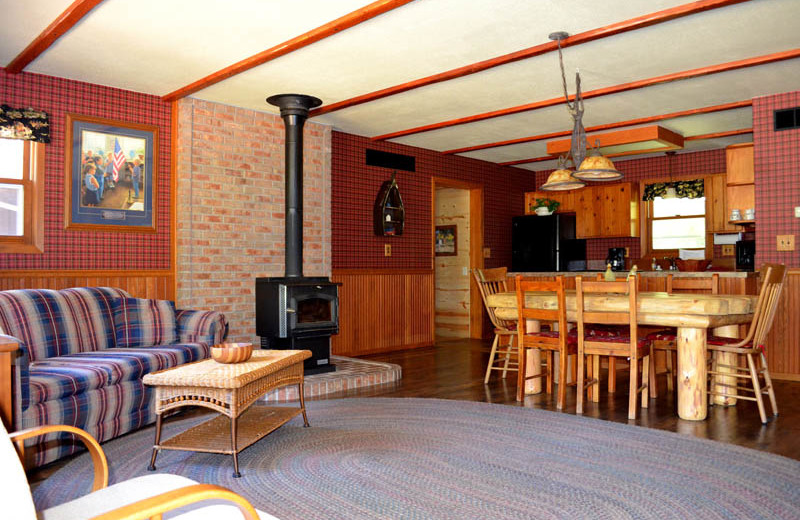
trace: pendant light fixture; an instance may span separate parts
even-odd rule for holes
[[[559,156],[557,169],[550,174],[547,180],[539,189],[545,191],[563,191],[581,188],[586,184],[580,180],[573,177],[573,172],[566,167],[567,156]]]
[[[574,122],[569,155],[577,171],[572,173],[572,177],[584,181],[611,181],[621,179],[624,175],[616,169],[611,160],[601,155],[599,151],[599,145],[587,158],[586,151],[586,135],[582,120],[584,108],[581,90],[579,71],[576,71],[576,96],[571,104],[567,88],[561,46],[561,41],[568,38],[569,34],[563,31],[550,33],[549,38],[557,42],[560,68],[566,106]]]

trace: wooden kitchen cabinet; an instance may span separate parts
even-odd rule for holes
[[[526,214],[533,214],[532,204],[536,198],[550,198],[560,202],[559,212],[574,212],[576,216],[576,238],[623,237],[639,237],[639,192],[637,183],[615,183],[613,184],[597,184],[576,190],[560,192],[526,192]]]
[[[741,229],[728,221],[730,214],[727,203],[727,175],[723,173],[711,175],[706,178],[705,188],[706,194],[706,211],[708,216],[709,228],[708,233],[733,233],[741,231]]]
[[[755,207],[754,171],[753,152],[753,143],[745,143],[726,147],[726,154],[727,181],[726,190],[726,215],[729,219],[732,209],[739,209],[743,219],[746,209]],[[744,221],[740,224],[752,223],[752,221]]]

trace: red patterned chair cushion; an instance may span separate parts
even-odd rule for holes
[[[674,342],[677,338],[677,330],[673,328],[659,331],[653,332],[647,335],[646,338],[651,341],[669,341]]]
[[[709,336],[707,339],[707,345],[725,346],[735,344],[740,342],[743,340],[740,338],[733,338],[713,336]],[[752,342],[746,344],[741,347],[743,348],[753,348]],[[757,348],[763,351],[765,350],[765,345],[757,345]]]
[[[630,336],[626,335],[622,335],[614,336],[607,335],[601,336],[587,337],[586,339],[593,342],[614,343],[630,343]],[[644,354],[648,353],[651,341],[646,338],[640,338],[638,342],[637,348]]]
[[[556,338],[560,337],[558,331],[541,331],[539,332],[531,332],[525,335],[535,337]],[[577,345],[578,336],[577,335],[577,330],[573,329],[568,332],[567,337],[567,341],[568,345]]]

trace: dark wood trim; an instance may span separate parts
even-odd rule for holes
[[[379,0],[314,29],[224,68],[175,91],[162,96],[163,101],[173,101],[185,97],[219,82],[302,48],[406,4],[414,0]]]
[[[425,269],[417,268],[363,268],[333,269],[332,271],[332,275],[383,275],[408,274],[433,274],[433,267]]]
[[[582,94],[583,99],[588,99],[621,93],[670,82],[689,79],[792,59],[800,57],[800,49],[793,49],[789,51],[779,52],[761,56],[667,74],[589,91]],[[564,103],[564,97],[559,97],[550,99],[449,120],[372,137],[373,141],[387,140],[444,128],[496,118],[558,105]]]
[[[586,132],[594,132],[656,122],[672,118],[716,112],[753,106],[751,100],[723,104],[706,107],[675,112],[601,125],[585,128]],[[571,134],[571,130],[537,135],[502,141],[443,151],[444,155],[462,153],[492,148],[567,136]]]
[[[55,41],[72,28],[90,11],[103,0],[75,0],[64,12],[49,25],[18,55],[7,65],[6,71],[13,74],[21,72],[27,66],[50,47]]]
[[[753,127],[741,129],[714,133],[702,134],[693,136],[685,137],[683,141],[688,141],[710,139],[740,135],[750,134],[753,133]]]
[[[553,41],[467,65],[429,76],[390,87],[320,107],[309,112],[312,117],[373,101],[422,87],[459,78],[499,66],[534,57],[557,50],[557,43]],[[574,35],[561,41],[562,48],[577,45],[639,29],[698,13],[743,2],[748,0],[702,0],[648,14]]]
[[[177,171],[179,147],[178,131],[179,123],[179,101],[176,100],[171,103],[170,168],[170,204],[169,208],[170,214],[169,224],[170,232],[170,273],[172,280],[172,286],[171,291],[175,298],[177,298],[178,292],[177,259],[177,205],[178,173]]]

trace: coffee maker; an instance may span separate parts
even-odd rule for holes
[[[606,263],[611,265],[613,271],[625,271],[625,248],[608,248],[608,255],[606,259]]]

